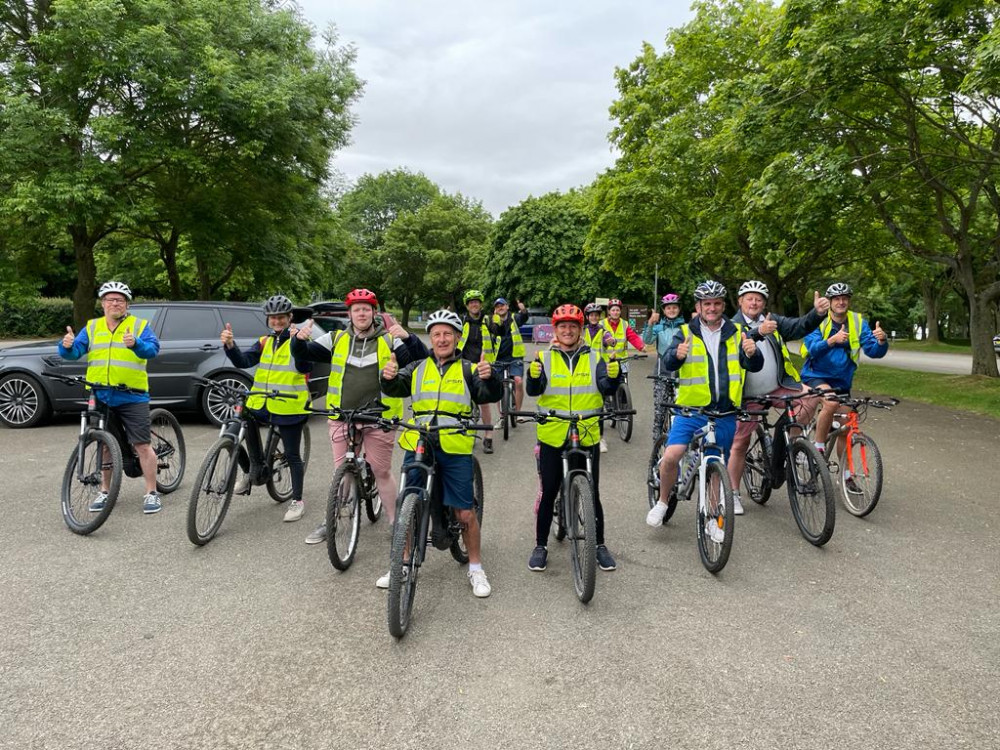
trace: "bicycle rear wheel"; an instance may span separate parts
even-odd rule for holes
[[[179,422],[171,412],[161,408],[157,408],[150,411],[151,433],[151,445],[156,457],[156,489],[163,494],[169,494],[178,488],[183,478],[186,464],[186,447]]]
[[[769,500],[772,491],[771,472],[772,458],[765,431],[762,425],[757,425],[751,439],[742,476],[742,482],[746,492],[746,496],[755,502],[763,505]]]
[[[284,445],[279,432],[275,430],[265,449],[268,462],[269,473],[266,484],[268,493],[275,502],[282,503],[290,499],[292,495],[291,471],[285,454]],[[310,429],[307,422],[303,428],[300,449],[304,473],[308,465],[311,445]]]
[[[874,510],[880,498],[883,484],[883,465],[879,449],[872,438],[861,433],[855,433],[845,439],[849,441],[848,450],[841,462],[839,474],[839,484],[844,504],[849,513],[858,517],[865,517]],[[844,470],[850,471],[850,478],[844,476]]]
[[[584,603],[590,602],[594,594],[596,579],[596,522],[592,487],[589,477],[582,473],[573,473],[569,479],[565,499],[565,522],[570,545],[570,552],[574,578],[574,587],[579,600]]]
[[[509,430],[514,418],[510,413],[512,409],[512,386],[510,382],[506,380],[503,383],[502,399],[501,397],[500,407],[503,441],[509,440]]]
[[[480,465],[477,459],[473,456],[473,507],[481,530],[483,521],[483,498],[484,494],[482,473]],[[463,534],[458,534],[453,539],[450,550],[453,557],[459,564],[466,565],[469,561],[468,553]]]
[[[703,566],[710,572],[715,574],[721,571],[727,563],[732,547],[735,526],[731,484],[724,464],[719,461],[712,460],[706,464],[705,485],[699,488],[699,498],[704,496],[704,504],[699,500],[696,517],[698,548]]]
[[[667,435],[662,433],[655,443],[647,467],[647,496],[649,508],[653,508],[659,500],[660,483],[659,466],[665,447]],[[667,522],[675,512],[678,500],[676,492],[671,492],[667,504],[667,510],[663,519],[663,523]]]
[[[624,411],[632,411],[632,401],[630,391],[627,383],[623,383],[618,389],[615,394],[615,405],[617,409]],[[631,438],[633,429],[633,415],[629,414],[615,420],[618,433],[620,437],[624,442],[628,442]]]
[[[788,448],[787,475],[787,491],[795,520],[803,536],[813,545],[822,546],[832,537],[835,523],[835,506],[829,470],[824,459],[809,440],[801,436],[793,439]]]
[[[66,525],[73,532],[80,535],[87,535],[97,530],[106,521],[114,507],[119,493],[122,474],[122,459],[120,447],[110,434],[104,431],[91,429],[86,432],[81,451],[79,443],[70,456],[64,474],[61,491],[61,510]],[[105,468],[110,469],[110,475],[107,499],[99,509],[89,510],[101,490],[102,472]]]
[[[230,504],[237,472],[237,448],[232,437],[226,434],[217,440],[210,448],[197,474],[188,507],[187,522],[187,534],[190,541],[197,546],[205,545],[214,538],[220,527]]]
[[[343,571],[349,568],[355,555],[360,531],[360,506],[361,490],[360,481],[355,464],[345,461],[336,469],[330,486],[326,511],[327,549],[331,564],[337,569]]]
[[[371,466],[365,461],[362,486],[365,499],[365,508],[367,517],[371,523],[376,523],[382,514],[383,504]]]
[[[390,633],[397,638],[401,638],[406,632],[409,624],[413,603],[415,597],[420,553],[418,548],[421,532],[420,494],[410,491],[404,495],[399,514],[395,522],[390,554],[390,581],[388,593],[388,625]]]

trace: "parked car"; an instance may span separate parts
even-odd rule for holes
[[[1000,334],[993,337],[993,346],[996,353],[1000,356]]]
[[[249,388],[254,371],[235,368],[224,354],[219,335],[225,323],[231,323],[239,347],[248,349],[260,335],[267,335],[266,321],[259,304],[220,302],[137,302],[129,308],[132,315],[148,320],[161,343],[159,355],[148,362],[151,404],[177,411],[201,411],[213,423],[218,424],[230,415],[234,404],[215,390],[206,389],[193,380],[193,376],[205,377],[237,387]],[[46,342],[14,346],[0,350],[0,424],[15,428],[36,426],[54,412],[77,411],[86,402],[84,389],[44,377],[42,373],[49,371],[65,375],[84,375],[87,367],[86,357],[73,362],[62,359],[57,352],[57,339]],[[329,370],[320,364],[314,372],[315,377],[325,376]],[[325,391],[325,383],[319,382],[315,392]]]

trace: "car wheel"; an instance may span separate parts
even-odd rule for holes
[[[11,373],[0,378],[0,423],[12,428],[26,428],[35,426],[49,414],[50,409],[49,400],[38,381],[28,375],[20,373]]]
[[[234,416],[234,411],[237,401],[232,397],[216,389],[203,388],[201,396],[201,407],[204,414],[210,423],[219,426]],[[245,376],[234,374],[223,374],[210,378],[214,381],[230,387],[249,391],[251,380]]]

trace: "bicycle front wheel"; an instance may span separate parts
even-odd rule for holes
[[[585,474],[577,473],[571,476],[566,489],[565,506],[565,522],[570,545],[570,553],[574,576],[574,587],[579,600],[584,603],[590,602],[594,594],[596,579],[596,522],[592,487],[590,479]]]
[[[117,442],[109,433],[99,430],[88,430],[82,443],[70,455],[63,478],[61,493],[61,511],[67,527],[76,534],[87,535],[97,530],[107,520],[117,500],[122,476],[122,461],[121,450]],[[96,502],[101,491],[102,473],[105,469],[110,471],[107,497],[102,504]]]
[[[266,484],[268,493],[275,502],[282,503],[290,499],[292,495],[291,469],[286,456],[283,441],[279,432],[275,430],[267,448],[269,472]],[[307,422],[303,428],[300,449],[303,474],[307,468],[311,445],[310,429]]]
[[[151,433],[151,446],[156,457],[156,489],[163,494],[169,494],[178,488],[183,478],[186,464],[186,447],[179,422],[171,412],[161,408],[150,411]]]
[[[704,485],[699,488],[699,507],[696,516],[698,548],[702,563],[709,572],[715,574],[721,571],[727,563],[732,547],[735,523],[731,484],[724,463],[713,460],[706,464]]]
[[[762,425],[758,425],[753,434],[746,455],[742,481],[747,497],[759,504],[763,505],[769,500],[772,491],[771,470],[772,458],[765,431]]]
[[[861,433],[855,433],[845,439],[849,441],[848,450],[841,463],[839,482],[843,500],[847,511],[856,517],[864,517],[873,511],[879,501],[883,484],[883,466],[880,452],[873,439]],[[849,476],[845,476],[845,471],[849,472]]]
[[[623,383],[616,392],[615,397],[615,404],[617,409],[624,411],[632,411],[632,401],[630,391],[627,383]],[[629,414],[615,420],[618,433],[620,437],[624,442],[628,442],[631,438],[633,429],[633,415]]]
[[[371,466],[366,462],[363,486],[365,501],[365,506],[367,517],[371,523],[376,523],[382,514],[383,504]]]
[[[666,443],[667,435],[662,433],[655,443],[647,467],[647,496],[649,508],[653,508],[659,500],[661,482],[659,470]],[[667,510],[663,519],[663,523],[667,522],[675,512],[678,500],[676,491],[670,493],[667,505]]]
[[[409,624],[413,602],[415,597],[420,553],[418,546],[420,540],[422,515],[419,494],[411,491],[405,494],[394,526],[390,554],[390,580],[388,594],[388,625],[390,633],[397,638],[401,638],[406,632]]]
[[[211,446],[197,474],[188,507],[187,524],[187,534],[190,541],[197,546],[205,545],[214,538],[220,527],[230,504],[237,472],[237,448],[232,437],[227,435],[220,438]]]
[[[481,530],[483,521],[483,498],[484,494],[482,473],[480,465],[477,459],[473,456],[473,507]],[[468,553],[463,534],[457,534],[453,540],[450,549],[453,558],[460,564],[464,565],[469,562]]]
[[[326,511],[327,543],[328,556],[332,565],[338,570],[345,571],[350,567],[356,552],[360,529],[360,509],[361,487],[356,465],[346,461],[336,469],[330,486]]]
[[[506,441],[509,439],[509,433],[510,425],[515,417],[509,413],[512,409],[512,386],[508,381],[504,381],[500,409],[503,440]]]
[[[832,537],[835,523],[835,507],[829,470],[825,461],[813,444],[807,439],[800,436],[792,440],[788,448],[787,475],[787,491],[795,520],[804,538],[813,545],[822,546]]]

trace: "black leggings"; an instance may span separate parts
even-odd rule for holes
[[[553,507],[560,490],[563,478],[562,469],[562,450],[541,442],[539,454],[539,470],[542,488],[536,520],[536,546],[546,546],[553,518]],[[594,502],[596,521],[596,541],[598,545],[604,545],[604,516],[599,494],[599,473],[600,453],[598,444],[587,449],[591,452]],[[585,468],[583,456],[574,456],[570,462],[570,468]]]
[[[284,452],[289,469],[292,487],[291,499],[294,501],[302,499],[304,479],[304,466],[300,451],[301,439],[306,420],[296,423],[275,425],[282,439]],[[255,421],[248,426],[247,435],[247,440],[252,443],[259,455],[263,455],[264,448],[261,444],[261,437]],[[242,449],[238,458],[241,468],[245,471],[249,471],[249,458]]]

